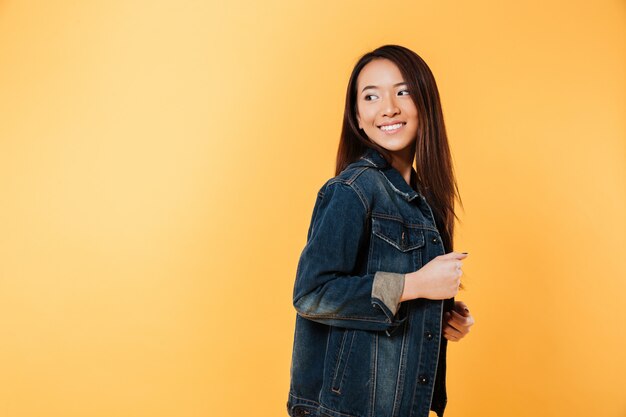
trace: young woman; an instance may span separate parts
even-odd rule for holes
[[[364,55],[356,64],[349,81],[335,176],[327,181],[318,192],[305,245],[298,264],[292,301],[297,311],[287,409],[290,416],[377,417],[427,417],[430,409],[442,417],[447,401],[445,382],[447,340],[458,341],[466,335],[474,321],[465,303],[453,300],[459,290],[462,262],[469,254],[453,251],[454,199],[458,195],[437,87],[430,69],[415,52],[397,45],[386,45]]]

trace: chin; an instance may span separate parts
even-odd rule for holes
[[[390,143],[383,141],[378,141],[377,144],[383,148],[391,152],[395,152],[402,151],[410,147],[412,143],[411,142],[398,144],[400,143]]]

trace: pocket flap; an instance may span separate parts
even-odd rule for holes
[[[416,249],[424,245],[424,234],[421,229],[409,226],[401,221],[387,218],[382,218],[372,217],[372,233],[395,247],[399,250],[404,252]]]

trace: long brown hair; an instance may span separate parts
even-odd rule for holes
[[[433,210],[437,227],[441,235],[446,253],[453,250],[454,218],[459,219],[454,210],[455,197],[463,207],[453,169],[452,159],[447,137],[439,93],[433,74],[423,59],[410,49],[397,45],[385,45],[363,55],[356,64],[351,74],[347,88],[343,122],[336,162],[336,175],[361,156],[368,147],[376,149],[390,162],[390,153],[369,139],[363,130],[359,129],[356,116],[357,110],[357,78],[365,65],[375,59],[388,59],[398,67],[408,87],[410,95],[418,111],[418,123],[415,147],[416,177],[412,175],[412,187],[422,193]]]

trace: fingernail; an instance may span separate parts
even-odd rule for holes
[[[469,313],[469,309],[466,307],[464,307],[464,310]]]

